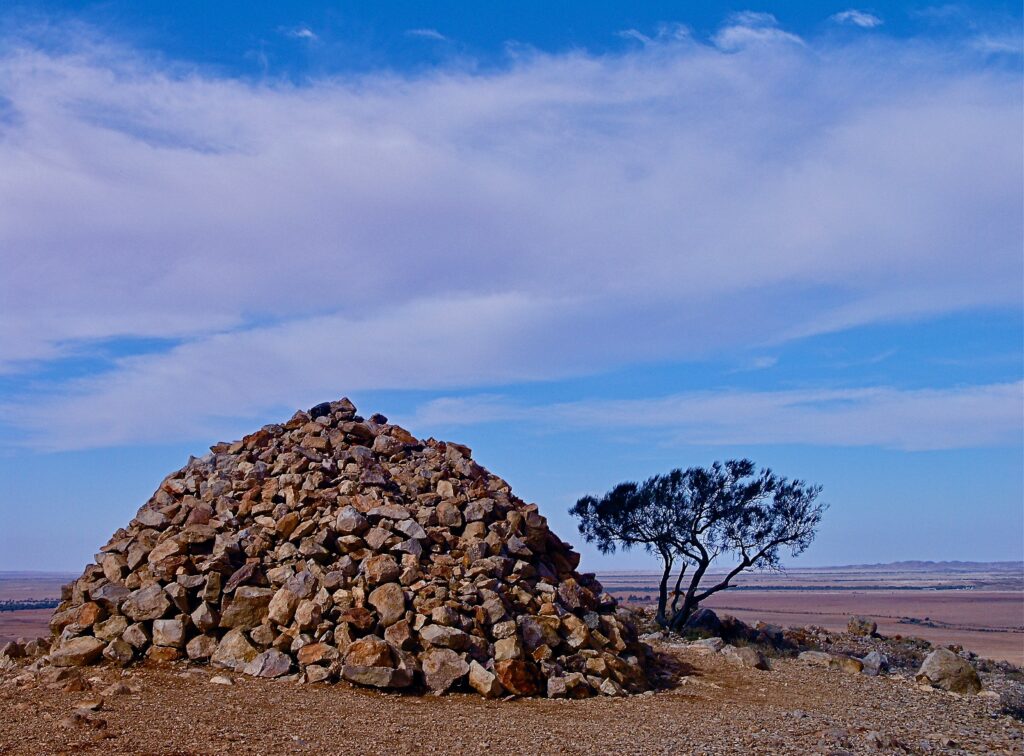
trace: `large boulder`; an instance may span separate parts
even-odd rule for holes
[[[241,629],[235,628],[226,633],[218,644],[210,659],[214,666],[240,670],[244,669],[259,653],[249,640]]]
[[[763,654],[758,650],[750,646],[746,646],[738,647],[730,645],[725,645],[719,653],[730,663],[737,666],[765,671],[770,669],[767,661]]]
[[[982,684],[977,672],[970,663],[947,648],[940,648],[931,652],[925,659],[916,676],[917,682],[953,692],[964,694],[974,694],[980,692],[982,688]]]
[[[848,632],[854,635],[866,637],[874,636],[877,632],[877,623],[869,618],[861,616],[854,616],[849,619],[847,627]]]
[[[259,625],[268,614],[269,605],[275,593],[272,589],[252,586],[243,586],[236,589],[230,602],[221,614],[220,627],[248,629]]]
[[[714,611],[708,608],[698,608],[687,620],[683,627],[683,632],[711,636],[716,636],[720,634],[722,629],[722,622]]]
[[[430,648],[421,655],[422,670],[427,687],[437,693],[443,693],[467,675],[471,668],[462,655],[452,650],[444,648]]]
[[[292,658],[284,653],[275,649],[270,649],[259,654],[245,667],[244,673],[254,676],[272,678],[280,677],[289,673],[292,665]]]
[[[66,640],[54,651],[49,654],[48,659],[51,665],[57,667],[84,666],[100,659],[106,644],[101,640],[92,636],[81,636]]]
[[[162,586],[154,584],[135,591],[128,595],[121,608],[123,614],[136,622],[155,620],[163,616],[171,608],[171,602]]]

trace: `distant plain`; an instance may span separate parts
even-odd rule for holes
[[[938,645],[959,644],[983,657],[1024,665],[1024,566],[1020,563],[940,563],[912,562],[884,565],[789,569],[782,573],[756,573],[739,576],[735,588],[719,593],[708,600],[705,605],[722,614],[731,614],[747,622],[761,621],[786,627],[816,625],[832,630],[844,629],[851,615],[865,615],[877,621],[881,635],[918,636]],[[647,605],[655,603],[659,575],[648,572],[617,572],[598,575],[607,590],[621,600],[634,605]]]

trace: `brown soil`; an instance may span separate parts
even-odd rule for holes
[[[46,637],[50,635],[48,623],[53,613],[53,609],[34,609],[6,612],[0,612],[0,645],[8,641],[24,638]]]
[[[731,668],[721,657],[672,650],[685,675],[673,690],[621,699],[487,701],[468,695],[418,698],[333,686],[307,685],[234,676],[234,686],[210,684],[213,669],[134,669],[124,673],[109,668],[87,669],[83,674],[94,679],[90,691],[62,692],[64,684],[17,683],[18,670],[0,675],[0,754],[82,753],[241,754],[304,753],[384,754],[537,754],[542,753],[747,754],[988,752],[1024,754],[1024,725],[1000,715],[994,695],[968,698],[921,690],[909,679],[897,677],[870,678],[804,666],[793,660],[774,660],[772,672]],[[107,698],[100,711],[72,720],[75,705],[121,679],[135,691]]]
[[[0,572],[0,600],[16,600],[49,598],[58,599],[61,595],[61,586],[77,576],[61,573],[35,573],[13,572]]]
[[[898,635],[924,638],[936,645],[958,644],[985,658],[1004,660],[1024,666],[1024,595],[1017,592],[971,591],[897,591],[784,592],[743,591],[715,597],[706,604],[717,612],[732,614],[742,620],[752,623],[758,620],[787,627],[821,626],[831,630],[844,630],[851,615],[863,615],[877,621],[880,634],[890,637]],[[914,618],[926,624],[900,622],[900,618]]]

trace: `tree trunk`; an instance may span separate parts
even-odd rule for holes
[[[680,632],[682,627],[696,609],[699,602],[694,599],[701,580],[710,564],[710,560],[705,560],[700,561],[691,579],[681,607],[674,613],[668,626],[671,631]]]
[[[662,551],[663,566],[664,564],[663,574],[659,586],[659,593],[658,606],[655,620],[660,627],[668,627],[666,610],[667,604],[667,588],[673,563],[672,556]]]

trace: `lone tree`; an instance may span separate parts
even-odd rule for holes
[[[757,472],[754,463],[745,459],[714,463],[710,468],[695,467],[652,477],[641,484],[629,482],[618,485],[599,499],[589,495],[578,500],[569,512],[579,519],[579,530],[587,541],[595,544],[602,553],[613,553],[618,546],[626,550],[639,547],[660,556],[663,565],[656,620],[662,626],[678,632],[704,599],[731,586],[731,581],[743,570],[780,569],[780,550],[787,547],[793,556],[803,552],[812,541],[826,505],[817,501],[822,487],[776,476],[769,468]],[[713,561],[722,556],[732,556],[736,563],[720,582],[702,589],[701,583]],[[674,569],[678,570],[669,602],[669,584]]]

